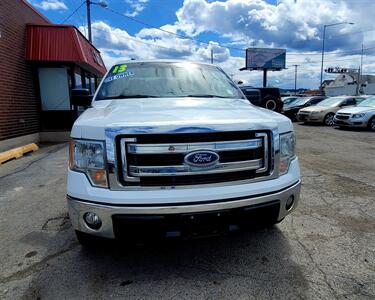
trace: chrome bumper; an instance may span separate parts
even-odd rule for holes
[[[68,206],[70,218],[74,229],[83,232],[102,237],[111,238],[115,237],[113,228],[112,215],[127,215],[131,214],[138,215],[162,215],[173,214],[196,213],[223,210],[227,210],[261,204],[276,201],[280,201],[280,210],[277,220],[281,220],[295,209],[299,201],[300,195],[300,190],[301,182],[299,181],[294,184],[280,191],[265,194],[246,197],[242,197],[229,199],[222,199],[214,201],[201,202],[194,204],[189,203],[177,205],[164,205],[148,206],[116,205],[99,204],[67,196],[68,200]],[[102,223],[101,229],[96,230],[90,229],[83,220],[83,215],[87,212],[93,212],[100,216]],[[285,208],[287,199],[294,194],[294,205],[288,210]]]
[[[367,126],[367,120],[361,119],[351,119],[351,118],[343,120],[341,119],[337,119],[335,116],[334,120],[334,124],[337,126],[342,126],[355,127],[359,127],[366,128]]]

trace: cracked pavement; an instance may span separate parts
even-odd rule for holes
[[[80,247],[76,240],[68,218],[65,196],[66,190],[67,148],[65,144],[44,146],[36,153],[0,166],[0,299],[8,299],[143,298],[189,299],[193,298],[296,299],[375,299],[375,134],[370,132],[341,130],[319,126],[307,126],[296,124],[298,154],[301,162],[303,184],[300,204],[297,209],[280,224],[271,228],[236,233],[231,235],[190,241],[170,242],[140,246],[109,243],[97,249],[85,250]]]

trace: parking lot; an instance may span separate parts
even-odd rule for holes
[[[97,249],[83,250],[76,240],[67,215],[66,194],[67,144],[45,146],[32,155],[7,163],[0,167],[0,298],[10,299],[21,298],[27,299],[118,298],[167,298],[171,299],[212,298],[225,298],[266,299],[270,298],[337,299],[375,299],[375,134],[368,131],[340,130],[333,128],[295,124],[297,136],[297,149],[301,164],[303,185],[300,204],[297,210],[280,224],[271,228],[237,233],[232,235],[191,241],[167,242],[143,246],[108,244]]]

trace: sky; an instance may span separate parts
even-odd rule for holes
[[[375,75],[375,25],[373,21],[375,8],[375,0],[106,0],[108,7],[104,8],[98,5],[91,5],[93,44],[98,48],[107,67],[121,60],[138,59],[181,59],[210,62],[212,48],[214,55],[214,63],[220,66],[236,81],[241,81],[254,86],[262,86],[262,73],[258,71],[239,71],[245,64],[245,49],[251,47],[270,47],[286,49],[286,70],[269,72],[268,85],[289,89],[294,88],[294,64],[298,65],[297,87],[317,89],[319,85],[323,29],[324,25],[346,22],[354,23],[326,27],[325,50],[325,67],[359,68],[361,60],[361,48],[363,43],[363,74]],[[73,24],[87,36],[86,6],[83,0],[27,0],[54,23]],[[334,74],[324,74],[324,79],[334,79]],[[104,0],[91,0],[97,2]]]

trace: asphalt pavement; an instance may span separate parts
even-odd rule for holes
[[[83,299],[122,298],[155,299],[375,299],[375,133],[358,130],[341,130],[319,126],[308,126],[296,124],[297,149],[301,164],[303,181],[301,201],[297,209],[280,224],[271,228],[236,233],[231,235],[190,241],[164,242],[142,246],[112,243],[105,243],[91,249],[83,249],[76,240],[67,214],[66,197],[66,177],[68,150],[67,144],[46,145],[34,154],[0,165],[0,299]]]

